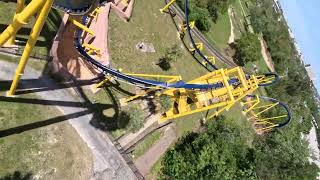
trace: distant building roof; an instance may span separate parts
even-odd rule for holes
[[[316,81],[316,76],[311,65],[305,67],[307,71],[309,77],[313,82]]]

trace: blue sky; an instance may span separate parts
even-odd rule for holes
[[[306,62],[311,64],[314,71],[316,75],[317,80],[316,81],[316,87],[320,93],[320,31],[320,15],[319,17],[320,1],[318,0],[279,0],[282,8],[287,19],[289,25],[294,34],[300,48],[305,58]]]

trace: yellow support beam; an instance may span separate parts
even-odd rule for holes
[[[205,57],[213,64],[217,63],[216,62],[216,60],[214,56],[208,56],[210,57]]]
[[[86,32],[90,34],[90,35],[94,35],[94,32],[90,29],[84,25],[80,23],[74,19],[69,19],[73,24],[81,29]]]
[[[229,97],[231,101],[234,101],[234,97],[232,93],[231,88],[229,84],[228,80],[225,74],[223,69],[220,70],[220,71],[222,75],[223,83],[227,90]]]
[[[278,116],[269,118],[260,119],[257,121],[264,121],[278,119],[283,118],[289,116],[287,115],[280,115],[282,116]]]
[[[203,43],[199,42],[201,43],[195,43],[197,49],[199,49],[201,52],[204,48],[204,47]],[[191,48],[190,50],[189,48],[189,51],[194,52],[196,49],[195,48]]]
[[[25,9],[19,14],[16,16],[21,16],[22,13],[23,15],[25,11],[34,10],[33,12],[26,13],[24,14],[28,15],[35,12],[36,11],[39,4],[43,6],[40,12],[39,13],[35,23],[28,40],[18,65],[12,84],[8,93],[6,94],[11,97],[14,93],[16,89],[21,76],[23,75],[25,67],[31,52],[39,36],[50,10],[53,3],[53,0],[46,0],[44,6],[41,2],[43,1],[37,0],[33,0],[27,7],[34,2],[38,2],[34,4],[31,5],[34,5],[34,8],[27,8]],[[24,20],[23,18],[19,20]]]
[[[16,34],[18,30],[20,30],[23,25],[27,24],[31,17],[37,13],[43,6],[46,1],[47,0],[32,0],[24,9],[24,10],[14,16],[12,24],[9,25],[0,35],[0,47],[2,47],[10,38]]]
[[[100,51],[100,49],[90,44],[85,43],[81,45],[85,48],[88,48],[96,51]]]
[[[249,112],[255,108],[260,102],[260,99],[258,95],[256,95],[257,100],[256,98],[255,103],[246,110],[245,109],[244,114],[248,113]]]
[[[163,13],[177,0],[172,0],[161,9],[160,10],[161,13]]]
[[[25,0],[17,0],[17,6],[15,14],[16,15],[20,13],[21,13],[21,12],[25,6]],[[6,45],[13,46],[11,45],[15,45],[16,33],[12,35],[6,43]]]
[[[129,5],[129,1],[131,0],[121,0],[122,4],[126,6],[128,6]]]
[[[256,114],[248,119],[250,120],[257,117],[258,116],[263,113],[278,105],[280,103],[275,103],[273,104],[267,108],[257,113],[254,113]]]
[[[89,14],[89,16],[95,19],[96,17],[97,19],[97,17],[101,12],[101,10],[99,6],[98,8],[97,8],[92,12]]]

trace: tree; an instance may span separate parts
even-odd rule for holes
[[[176,145],[166,153],[162,161],[162,168],[161,170],[162,176],[168,179],[316,179],[319,169],[315,164],[309,162],[309,151],[307,142],[300,137],[295,128],[286,128],[284,131],[280,130],[264,135],[248,135],[242,126],[238,125],[232,120],[221,117],[215,121],[209,121],[203,133],[190,133],[180,139]],[[292,127],[297,127],[295,123]]]
[[[207,4],[207,8],[214,23],[218,18],[219,14],[223,14],[227,12],[229,6],[232,2],[234,0],[208,0]]]
[[[261,47],[260,42],[257,35],[256,34],[248,33],[243,35],[241,35],[243,36],[239,39],[235,41],[235,48],[236,52],[234,57],[238,62],[238,64],[242,66],[247,63],[249,62],[253,62],[261,58]]]
[[[160,102],[161,107],[161,111],[164,112],[168,111],[173,105],[173,101],[171,97],[167,95],[161,95],[158,100],[159,104]]]
[[[265,137],[258,136],[254,141],[254,143],[256,150],[256,156],[255,163],[257,176],[261,179],[314,179],[318,176],[319,168],[313,163],[309,163],[308,156],[309,158],[309,151],[307,142],[301,139],[300,133],[296,133],[293,128],[289,129],[287,127],[286,131],[278,131],[274,133],[270,134]]]
[[[192,9],[189,16],[190,20],[191,21],[195,21],[195,24],[197,28],[201,31],[209,31],[211,27],[211,23],[209,18],[210,16],[210,15],[207,9],[203,9],[199,7],[195,6],[192,6]]]
[[[182,55],[182,51],[181,50],[177,44],[176,44],[171,47],[166,49],[165,54],[165,56],[159,59],[159,60],[156,64],[160,66],[161,68],[162,69],[166,71],[170,69],[171,67],[171,62],[176,62],[178,58]]]
[[[190,133],[178,141],[175,147],[167,152],[162,162],[162,175],[171,179],[236,179],[234,178],[243,179],[251,179],[255,177],[254,172],[254,167],[252,166],[254,158],[254,154],[250,147],[246,143],[246,139],[240,135],[240,128],[236,128],[235,125],[229,122],[227,123],[223,117],[215,121],[210,121],[206,127],[206,132],[200,134],[194,133]]]

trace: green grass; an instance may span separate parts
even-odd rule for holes
[[[36,46],[31,53],[31,56],[48,56],[50,51],[53,40],[58,29],[61,21],[62,13],[61,13],[56,10],[52,9],[49,13],[48,17],[42,30]],[[1,32],[5,29],[7,25],[11,24],[13,17],[15,13],[15,8],[16,4],[14,3],[8,3],[0,2],[0,30]],[[19,30],[17,36],[17,40],[22,41],[20,42],[26,43],[34,23],[36,18],[32,17],[28,25],[23,26],[23,28]],[[22,52],[24,47],[23,45],[19,47],[19,51]]]
[[[141,142],[136,146],[134,152],[133,151],[134,159],[136,159],[145,153],[150,147],[158,141],[156,140],[159,140],[161,136],[161,132],[160,131],[156,131],[154,132],[150,135],[149,135]]]
[[[246,32],[245,21],[242,11],[241,5],[239,0],[235,0],[233,4],[231,6],[233,10],[234,14],[234,18],[232,18],[234,29],[235,39],[239,39],[241,36],[241,34]]]
[[[209,42],[216,46],[220,51],[220,52],[224,52],[224,50],[228,45],[228,40],[231,32],[231,26],[229,16],[227,11],[226,13],[222,14],[220,14],[215,24],[213,23],[211,28],[208,32],[204,33],[205,37],[209,40]]]
[[[181,75],[184,80],[191,80],[206,73],[206,71],[201,67],[198,64],[184,48],[180,40],[177,35],[177,32],[171,19],[167,14],[161,14],[158,9],[163,6],[163,1],[152,1],[142,0],[135,2],[135,8],[130,22],[126,23],[122,20],[114,13],[110,13],[110,29],[109,33],[110,39],[109,44],[112,60],[116,67],[120,67],[124,69],[124,72],[139,73],[154,74]],[[172,68],[168,71],[164,71],[154,63],[165,55],[165,50],[177,44],[180,46],[183,53],[181,57],[177,61],[172,64]],[[141,53],[134,47],[140,42],[153,43],[156,53]]]
[[[65,123],[62,123],[57,125],[52,125],[27,131],[20,134],[16,134],[1,138],[0,143],[0,177],[9,175],[16,171],[18,171],[23,174],[30,173],[35,176],[39,176],[45,179],[51,179],[72,178],[75,176],[79,176],[79,173],[83,175],[82,168],[86,169],[89,164],[90,166],[90,157],[86,157],[88,152],[87,148],[75,131],[71,126]],[[0,130],[8,129],[45,120],[62,115],[52,106],[47,106],[22,103],[16,103],[1,101],[0,104]],[[18,98],[38,99],[33,95],[22,95]],[[1,92],[2,97],[5,92]]]
[[[254,62],[250,62],[246,63],[244,67],[249,70],[250,70],[252,74],[263,74],[270,72],[267,65],[261,55],[261,58]],[[257,73],[254,71],[254,67],[255,65],[258,69],[258,73]]]

